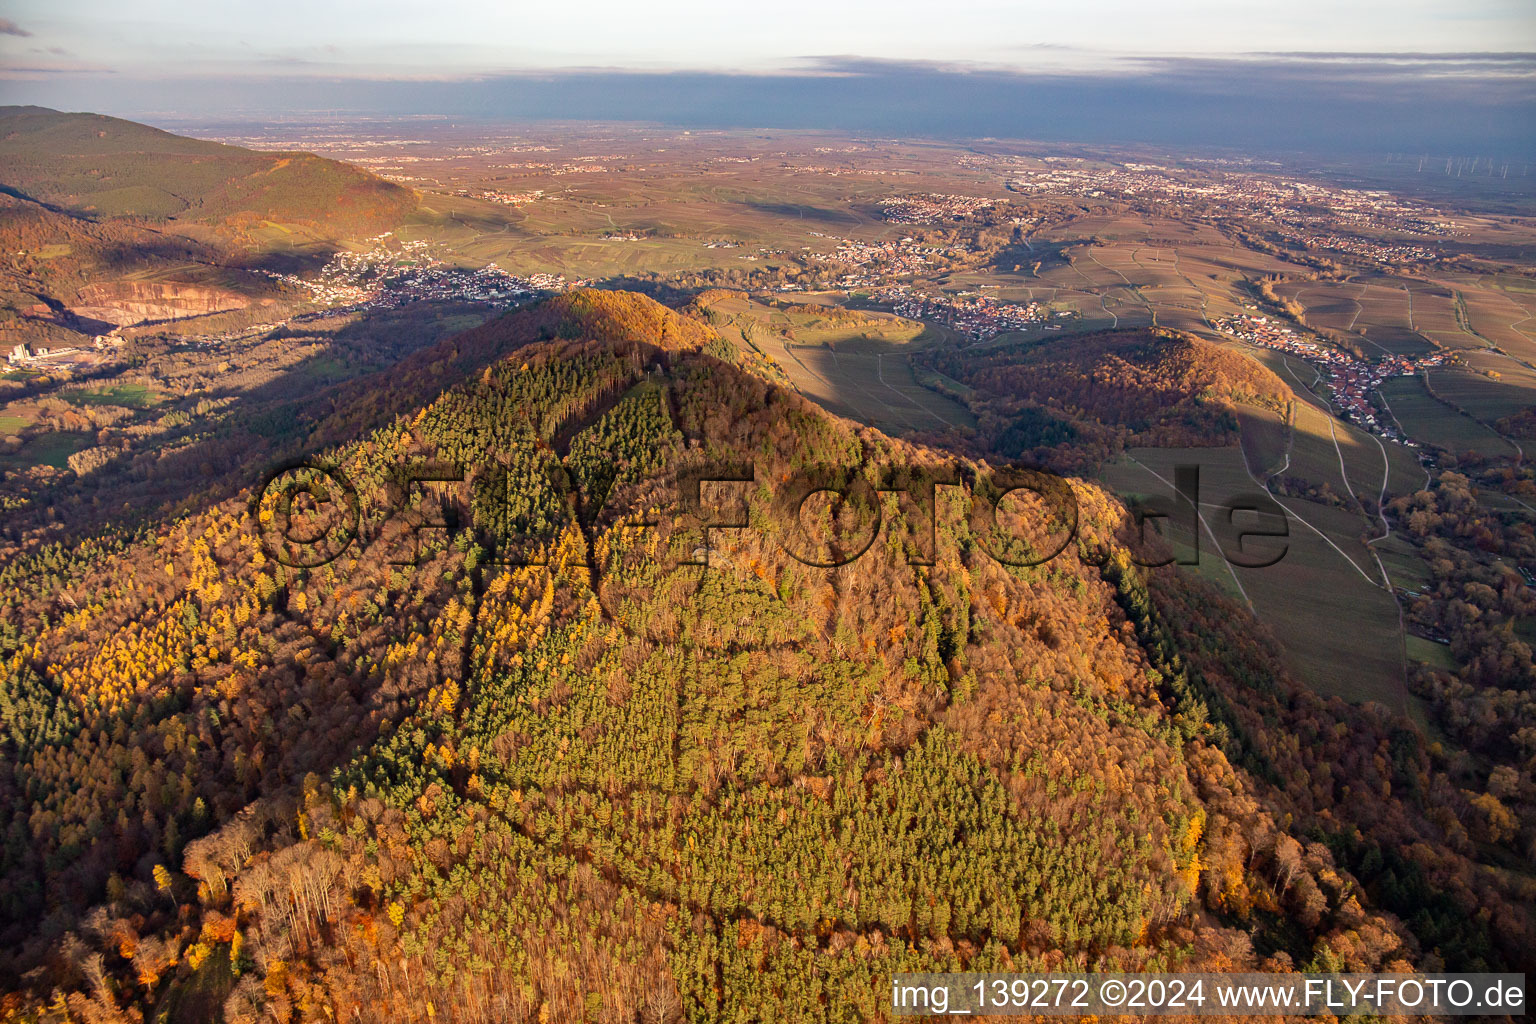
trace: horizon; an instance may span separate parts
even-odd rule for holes
[[[580,70],[441,80],[280,77],[252,80],[239,77],[158,80],[92,76],[5,83],[0,95],[6,102],[106,114],[154,123],[187,124],[225,120],[272,122],[318,116],[342,119],[432,116],[485,121],[584,121],[654,123],[677,128],[858,131],[878,135],[951,139],[1004,138],[1048,142],[1235,149],[1260,154],[1288,152],[1346,155],[1387,152],[1492,156],[1501,160],[1536,160],[1536,80],[1528,76],[1536,58],[1523,56],[1458,61],[1459,72],[1430,74],[1424,68],[1442,61],[1357,60],[1342,68],[1318,59],[1187,60],[1147,65],[1135,74],[1062,73],[1043,75],[955,68],[916,62],[831,61],[815,73],[735,73],[692,71]]]
[[[354,117],[442,116],[499,120],[649,121],[678,127],[856,129],[896,135],[1231,147],[1255,151],[1484,153],[1511,160],[1536,156],[1536,18],[1525,4],[1487,0],[1453,13],[1426,4],[1365,6],[1342,13],[1311,0],[1281,10],[1217,11],[1196,0],[1145,7],[1105,0],[1070,18],[1041,5],[1004,9],[965,1],[932,18],[913,6],[890,8],[876,19],[860,5],[784,10],[747,31],[722,34],[688,2],[634,12],[600,3],[575,28],[569,16],[538,11],[500,12],[452,2],[425,13],[401,6],[370,13],[282,5],[204,13],[176,0],[164,0],[129,17],[99,14],[76,2],[46,6],[25,0],[0,22],[0,101],[142,119],[282,118],[322,111]]]

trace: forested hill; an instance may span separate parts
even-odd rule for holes
[[[919,357],[931,367],[970,389],[966,396],[994,450],[1012,457],[1026,457],[1074,467],[1111,457],[1125,446],[1231,445],[1238,442],[1237,406],[1245,404],[1283,412],[1292,394],[1287,384],[1258,362],[1184,332],[1158,328],[1136,328],[981,350],[930,350]]]
[[[405,372],[443,378],[477,346],[502,358],[461,375],[427,401],[333,445],[252,502],[239,498],[148,531],[29,555],[0,571],[8,628],[0,652],[0,910],[6,986],[43,1021],[361,1021],[440,1022],[882,1019],[894,969],[1393,969],[1509,965],[1531,946],[1530,912],[1504,878],[1477,874],[1426,819],[1435,781],[1424,753],[1376,718],[1296,689],[1257,626],[1217,595],[1132,564],[1119,503],[1076,480],[1077,531],[1054,560],[1023,566],[1065,531],[1065,513],[1037,513],[1012,540],[968,511],[986,470],[861,429],[733,366],[712,330],[637,296],[582,291],[475,331]],[[812,466],[853,488],[838,516],[811,502],[806,535],[785,528],[772,499]],[[925,468],[960,485],[938,489],[930,544],[921,502],[851,485],[890,482],[889,468]]]
[[[89,113],[65,113],[41,107],[0,107],[0,189],[74,215],[94,218],[132,217],[155,221],[184,221],[245,228],[264,221],[300,223],[338,235],[370,233],[391,227],[416,204],[412,192],[358,168],[306,153],[270,153],[182,137],[130,121]]]

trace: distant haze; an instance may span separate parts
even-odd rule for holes
[[[192,4],[189,0],[150,0],[117,8],[83,0],[13,0],[0,24],[0,100],[137,117],[277,116],[325,111],[354,115],[444,114],[457,117],[641,120],[700,127],[805,127],[953,137],[1008,136],[1066,140],[1219,145],[1261,150],[1389,150],[1530,158],[1536,151],[1536,8],[1529,0],[1296,0],[1281,4],[1243,0],[1087,0],[1074,4],[980,0],[832,3],[797,0],[751,6],[667,0],[652,3],[506,4],[368,2]]]

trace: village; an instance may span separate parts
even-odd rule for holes
[[[1404,437],[1396,425],[1382,421],[1371,399],[1372,393],[1388,378],[1414,375],[1446,362],[1446,354],[1438,352],[1416,358],[1396,355],[1375,361],[1361,360],[1340,349],[1325,346],[1308,339],[1275,318],[1249,313],[1216,320],[1214,326],[1220,333],[1262,347],[1298,356],[1317,366],[1323,374],[1329,398],[1342,417],[1369,431],[1409,447],[1418,447],[1417,443]]]
[[[891,311],[906,318],[934,322],[962,334],[973,342],[985,341],[1008,332],[1023,330],[1044,323],[1048,318],[1045,310],[1038,302],[1023,304],[1004,302],[986,295],[932,296],[913,292],[908,285],[896,285],[877,292],[872,296],[878,302],[890,305]]]
[[[311,300],[334,311],[396,308],[420,301],[445,301],[507,303],[528,299],[545,292],[566,290],[564,276],[541,273],[524,278],[508,274],[492,262],[476,270],[449,265],[432,254],[426,241],[398,241],[389,232],[370,239],[368,249],[337,252],[312,280],[293,275],[268,272],[271,277],[307,291]]]
[[[1317,234],[1283,225],[1276,228],[1276,234],[1296,243],[1303,249],[1317,249],[1350,255],[1390,267],[1403,264],[1432,262],[1442,257],[1441,251],[1410,243],[1380,241],[1352,236],[1343,236],[1335,233]]]
[[[858,269],[845,272],[833,283],[843,289],[878,287],[889,283],[890,278],[924,273],[931,269],[935,257],[958,259],[969,255],[971,250],[961,245],[940,246],[920,243],[911,237],[905,237],[893,242],[875,242],[841,238],[831,253],[806,251],[808,260],[844,265]]]
[[[215,348],[233,338],[245,336],[254,331],[275,329],[285,322],[300,322],[343,313],[393,309],[418,302],[464,302],[512,305],[545,293],[564,291],[568,285],[563,276],[541,273],[526,277],[511,276],[492,263],[475,270],[452,266],[433,256],[426,242],[393,240],[391,234],[374,237],[366,250],[337,252],[313,279],[270,271],[255,271],[300,290],[322,309],[299,313],[285,321],[240,328],[232,331],[186,336],[182,342],[189,348]],[[115,331],[95,337],[91,346],[54,347],[19,344],[7,356],[8,365],[18,369],[64,372],[96,368],[112,361],[125,341]]]
[[[484,200],[502,205],[517,207],[535,202],[545,197],[545,190],[538,189],[517,193],[510,193],[489,189],[473,189],[461,188],[454,191],[456,195]]]

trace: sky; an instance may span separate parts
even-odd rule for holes
[[[262,0],[134,0],[8,0],[0,20],[0,101],[135,115],[280,116],[310,110],[652,120],[681,123],[873,128],[934,134],[1129,135],[1244,140],[1256,134],[1244,120],[1263,115],[1276,145],[1322,140],[1378,145],[1398,140],[1515,147],[1536,140],[1536,0],[881,0],[781,0],[753,5],[691,0],[477,3],[466,0]]]
[[[8,0],[8,18],[23,35],[2,35],[6,63],[40,68],[110,70],[121,74],[268,73],[276,67],[322,74],[446,76],[589,66],[720,71],[794,69],[809,58],[839,55],[878,59],[971,62],[1026,71],[1044,64],[1094,69],[1133,54],[1225,56],[1253,52],[1433,52],[1536,51],[1536,5],[1529,0],[1039,0],[856,0],[780,0],[758,4],[666,0],[557,3],[371,0],[275,0],[211,3],[206,0],[139,0],[127,5],[92,0]]]

